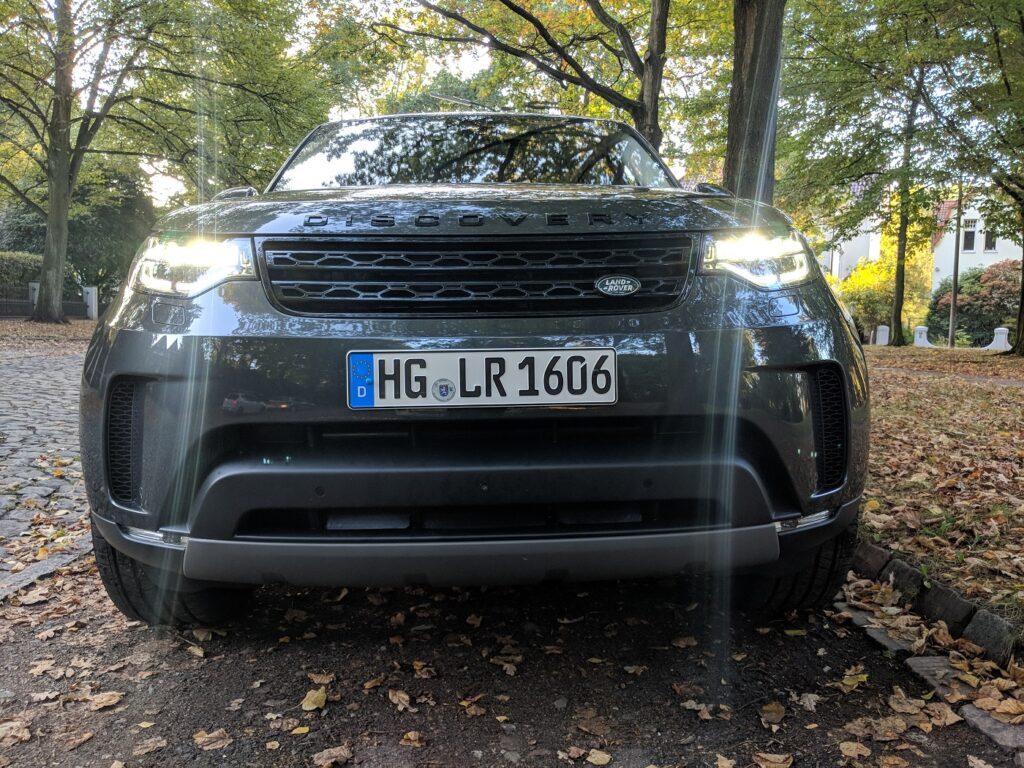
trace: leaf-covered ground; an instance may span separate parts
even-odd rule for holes
[[[904,347],[900,348],[868,346],[864,349],[872,369],[887,369],[892,368],[971,376],[983,376],[1024,380],[1024,357],[1007,355],[978,349],[960,349]]]
[[[30,322],[20,318],[0,318],[0,350],[23,351],[33,355],[46,354],[65,354],[84,350],[86,343],[91,336],[96,324],[92,320],[75,319],[63,324],[46,324]]]
[[[862,533],[919,563],[929,577],[943,582],[1017,620],[1024,616],[1024,359],[962,351],[870,348],[872,413],[872,442],[867,500],[862,517]]]

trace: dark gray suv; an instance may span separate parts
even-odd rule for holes
[[[81,397],[81,437],[99,571],[114,603],[129,616],[152,622],[217,622],[239,606],[246,586],[276,582],[304,585],[470,584],[655,576],[706,568],[733,573],[748,601],[770,610],[815,604],[829,597],[844,574],[865,474],[868,439],[868,384],[857,334],[823,279],[807,243],[784,214],[709,186],[685,191],[642,137],[618,122],[554,116],[463,114],[402,116],[324,124],[305,138],[263,193],[236,189],[166,216],[140,250],[125,286],[100,322],[87,354]]]

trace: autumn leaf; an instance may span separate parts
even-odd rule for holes
[[[109,691],[93,695],[89,700],[89,709],[92,711],[97,711],[114,706],[122,700],[125,694],[123,692]]]
[[[716,754],[716,759],[715,768],[735,768],[736,762],[737,761],[727,758],[720,754]]]
[[[419,712],[417,708],[411,706],[409,694],[403,690],[393,689],[388,689],[388,697],[391,703],[397,706],[399,712],[406,711],[413,713]]]
[[[671,643],[674,647],[682,649],[698,646],[697,640],[691,636],[684,636],[682,637],[678,637],[672,640]]]
[[[753,762],[760,768],[790,768],[793,764],[793,757],[789,754],[778,754],[757,752],[752,757]]]
[[[612,756],[608,753],[598,749],[591,749],[587,755],[585,762],[597,766],[604,766],[609,764],[612,760]]]
[[[784,705],[777,701],[772,701],[764,705],[760,708],[761,718],[765,724],[777,724],[781,723],[785,716],[786,710]]]
[[[858,742],[841,742],[839,745],[842,755],[847,758],[854,758],[869,757],[872,751],[864,745]]]
[[[379,686],[383,683],[385,679],[385,675],[381,675],[371,679],[363,683],[363,690],[369,690],[375,688]]]
[[[234,741],[222,727],[212,732],[208,732],[204,730],[200,730],[193,734],[193,741],[199,748],[205,751],[216,750],[222,749],[230,745]]]
[[[317,768],[332,768],[336,766],[344,765],[352,759],[353,755],[352,751],[346,746],[337,746],[317,753],[312,756],[313,765]]]
[[[167,744],[166,740],[162,737],[157,736],[150,738],[138,743],[132,750],[133,756],[141,756],[164,748]]]
[[[8,748],[20,743],[30,741],[31,735],[28,722],[20,719],[7,719],[5,720],[0,720],[0,747]]]
[[[409,731],[402,735],[399,743],[403,746],[408,746],[418,748],[423,748],[426,744],[426,740],[423,734],[418,731]]]
[[[332,673],[312,673],[307,673],[308,678],[313,684],[325,686],[335,681],[335,675]]]
[[[303,699],[300,706],[303,711],[312,711],[325,708],[327,696],[326,688],[322,686],[319,689],[309,690]]]

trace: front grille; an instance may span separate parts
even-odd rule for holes
[[[287,310],[311,314],[535,314],[633,312],[670,307],[682,294],[690,267],[693,239],[685,234],[654,235],[642,234],[593,237],[440,238],[378,238],[264,239],[259,246],[272,297]],[[601,277],[623,274],[639,280],[640,289],[630,296],[605,296],[594,285]]]
[[[141,454],[143,383],[132,380],[117,380],[111,386],[107,410],[106,431],[106,454],[110,494],[115,501],[125,506],[137,506],[139,502],[139,492],[141,476]]]
[[[842,485],[846,472],[848,442],[846,405],[841,371],[832,364],[813,368],[810,377],[810,386],[814,429],[816,465],[819,491],[832,490]]]

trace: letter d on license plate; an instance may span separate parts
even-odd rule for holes
[[[390,351],[353,351],[347,357],[348,404],[353,409],[386,408],[615,404],[617,397],[617,375],[615,350],[610,348],[541,348],[537,349],[394,352]]]

